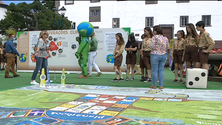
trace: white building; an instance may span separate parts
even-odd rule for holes
[[[118,1],[105,1],[95,0],[87,1],[61,0],[56,2],[56,7],[58,8],[65,7],[67,11],[65,16],[70,20],[76,23],[76,26],[83,21],[87,21],[92,23],[95,27],[104,28],[127,27],[131,27],[131,32],[134,32],[139,40],[141,35],[143,34],[143,29],[147,26],[151,27],[155,25],[162,25],[164,30],[164,34],[169,38],[174,38],[174,34],[179,30],[184,30],[186,34],[185,24],[189,23],[193,23],[195,25],[197,21],[203,20],[206,24],[205,28],[211,35],[215,41],[222,41],[221,28],[222,30],[222,1],[191,1],[187,0],[179,1],[143,1],[128,1],[124,0]]]
[[[6,18],[3,16],[7,15],[4,13],[7,11],[7,7],[8,5],[3,3],[3,2],[0,1],[0,20]]]

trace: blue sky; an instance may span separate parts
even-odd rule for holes
[[[17,4],[22,2],[26,2],[28,4],[34,2],[31,0],[27,1],[29,0],[23,1],[17,1],[19,0],[11,1],[5,0],[1,0],[2,2],[9,5],[10,3],[14,3]]]

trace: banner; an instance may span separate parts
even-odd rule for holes
[[[49,51],[51,56],[48,60],[48,67],[50,71],[62,71],[63,67],[67,71],[72,72],[81,71],[81,70],[78,64],[78,60],[76,59],[75,54],[78,49],[79,45],[75,38],[79,36],[79,35],[77,30],[48,30],[49,36],[48,40],[49,40],[51,46],[51,50]],[[98,41],[97,57],[96,55],[95,60],[96,63],[99,67],[102,72],[113,72],[114,61],[112,57],[113,52],[115,48],[116,42],[115,34],[118,33],[122,33],[125,43],[125,45],[128,39],[129,29],[129,27],[126,32],[126,29],[116,28],[106,28],[102,29],[95,29],[95,35]],[[24,32],[19,32],[17,33],[18,45],[18,51],[21,55],[20,61],[17,62],[17,66],[18,72],[26,72],[32,71],[34,70],[36,65],[34,55],[33,56],[34,51],[34,47],[37,43],[39,37],[40,31],[22,31]],[[126,68],[125,63],[126,53],[124,50],[123,56],[123,60],[121,68],[124,72]],[[94,68],[93,71],[95,71]]]

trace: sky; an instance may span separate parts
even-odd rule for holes
[[[17,4],[22,2],[26,2],[28,4],[34,2],[31,0],[21,1],[15,0],[15,1],[1,0],[1,2],[2,2],[9,5],[10,3],[14,3]]]

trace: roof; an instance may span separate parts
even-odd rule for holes
[[[4,3],[0,1],[0,4],[6,5],[8,5]]]
[[[0,7],[8,9],[7,8],[8,5],[0,1]]]

